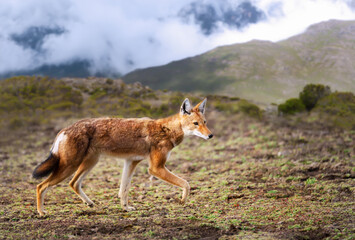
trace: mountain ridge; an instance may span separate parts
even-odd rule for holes
[[[290,97],[295,97],[304,85],[308,83],[318,83],[330,85],[333,90],[344,91],[355,91],[355,21],[347,21],[331,20],[310,26],[305,32],[282,41],[276,42],[253,40],[246,43],[221,46],[203,54],[173,62],[162,66],[136,70],[123,76],[123,80],[128,83],[137,81],[156,89],[166,88],[171,90],[190,91],[200,91],[206,93],[214,93],[240,97],[266,103],[279,103]]]

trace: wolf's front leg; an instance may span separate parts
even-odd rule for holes
[[[183,189],[182,197],[181,202],[182,204],[185,203],[188,196],[190,192],[190,187],[189,183],[185,180],[177,176],[171,172],[165,167],[165,163],[169,154],[169,152],[168,151],[164,151],[160,149],[161,150],[151,150],[150,159],[151,157],[150,162],[149,173],[152,175],[169,183],[179,187]]]
[[[135,210],[135,208],[130,206],[128,206],[128,194],[131,183],[131,180],[135,169],[138,164],[141,160],[137,161],[126,159],[124,163],[124,167],[122,173],[121,183],[119,193],[121,204],[122,209],[129,211]]]
[[[171,184],[175,185],[179,187],[183,190],[181,202],[183,204],[185,203],[188,196],[190,192],[190,187],[189,183],[185,180],[175,175],[169,171],[166,167],[158,168],[150,167],[149,169],[149,173]]]

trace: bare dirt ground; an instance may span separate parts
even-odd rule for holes
[[[355,239],[355,201],[354,197],[355,185],[354,147],[355,135],[354,131],[345,131],[324,129],[312,130],[308,128],[298,128],[257,121],[238,116],[221,117],[216,112],[208,115],[209,125],[215,136],[212,140],[207,141],[196,137],[187,139],[173,151],[167,165],[170,170],[189,181],[192,189],[190,197],[185,205],[180,205],[176,199],[181,198],[181,190],[166,183],[156,180],[153,187],[149,186],[148,164],[146,160],[139,165],[133,179],[130,194],[130,203],[137,211],[126,212],[121,209],[118,196],[120,176],[123,162],[114,158],[102,156],[98,164],[83,182],[83,189],[96,205],[92,208],[85,206],[68,186],[69,179],[54,187],[48,191],[45,200],[45,208],[48,212],[47,216],[40,218],[36,211],[35,200],[36,185],[41,182],[30,177],[34,167],[46,157],[56,133],[59,129],[51,127],[34,129],[25,133],[17,133],[11,136],[4,136],[0,148],[0,239],[7,239]]]

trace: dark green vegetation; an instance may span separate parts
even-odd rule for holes
[[[321,122],[329,127],[337,127],[355,130],[355,95],[350,92],[336,92],[332,93],[329,86],[325,86],[320,84],[309,84],[304,87],[303,91],[299,94],[300,98],[293,98],[289,99],[284,103],[279,105],[278,108],[279,113],[286,115],[292,115],[296,113],[302,113],[297,117],[301,124],[306,124],[310,122]]]
[[[201,55],[173,62],[163,66],[144,69],[132,72],[123,77],[124,81],[132,83],[138,81],[155,89],[167,89],[183,91],[198,91],[207,93],[224,94],[231,96],[237,96],[262,103],[280,103],[291,97],[297,97],[302,88],[308,83],[319,83],[328,85],[334,90],[355,92],[355,58],[355,46],[353,42],[355,35],[355,21],[329,21],[311,26],[305,33],[276,43],[261,41],[253,41],[246,43],[220,47]]]
[[[355,131],[330,128],[318,121],[308,124],[290,124],[293,118],[282,118],[261,110],[245,100],[216,96],[208,96],[207,113],[208,125],[216,137],[209,141],[194,137],[188,138],[173,151],[167,165],[170,170],[188,180],[192,188],[187,204],[182,206],[175,200],[181,197],[181,190],[159,181],[150,188],[147,170],[148,164],[145,160],[139,165],[133,178],[129,202],[138,210],[126,213],[120,207],[118,195],[120,174],[124,165],[113,157],[102,157],[98,164],[83,182],[83,189],[96,205],[92,208],[86,207],[68,186],[69,179],[48,191],[44,205],[49,214],[44,219],[37,215],[35,203],[35,187],[40,182],[30,177],[34,167],[46,158],[56,133],[62,128],[80,118],[95,116],[165,116],[178,111],[181,102],[187,95],[175,92],[154,91],[139,84],[123,84],[121,80],[101,79],[76,79],[50,80],[43,78],[25,78],[8,80],[0,85],[1,120],[0,159],[0,239],[197,239],[201,238],[242,239],[354,239],[355,174],[354,157]],[[345,103],[343,107],[354,107],[347,104],[354,95],[345,93],[332,93],[318,102],[315,108],[325,112],[342,110],[332,102]],[[200,95],[188,95],[194,104],[201,99]],[[21,124],[11,124],[11,119],[20,115]],[[10,108],[3,104],[4,100],[17,103]],[[19,109],[24,109],[22,116]],[[62,104],[68,101],[73,104]]]
[[[313,111],[318,115],[320,121],[327,122],[340,127],[350,129],[355,129],[355,95],[350,92],[334,92],[323,98],[318,102]]]
[[[299,97],[299,98],[302,102],[308,111],[309,111],[314,108],[319,100],[324,97],[330,94],[331,92],[330,88],[329,86],[325,86],[321,84],[309,84],[305,86],[302,92],[300,92]]]
[[[300,112],[302,112],[306,110],[305,106],[302,101],[298,98],[290,98],[292,99],[288,99],[285,103],[281,104],[278,106],[278,110],[280,113],[287,114],[294,114]]]
[[[209,95],[207,99],[212,100],[212,104],[215,109],[222,112],[227,115],[231,115],[241,113],[253,118],[261,119],[263,116],[263,111],[256,105],[247,101],[247,100],[236,98],[231,98],[225,97],[213,96]]]

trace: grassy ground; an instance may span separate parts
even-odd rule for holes
[[[39,217],[35,205],[35,189],[39,181],[32,179],[31,174],[35,166],[47,156],[58,127],[38,127],[21,134],[14,132],[10,142],[3,141],[0,150],[0,239],[30,239],[34,238],[61,239],[201,239],[355,239],[355,200],[354,131],[346,131],[322,129],[315,130],[272,123],[266,121],[262,122],[237,115],[223,116],[215,111],[208,114],[209,125],[215,136],[212,140],[206,141],[196,137],[187,139],[173,151],[167,165],[170,170],[189,181],[192,189],[190,197],[185,205],[181,205],[175,200],[181,197],[181,190],[163,182],[156,180],[153,186],[149,186],[149,176],[147,172],[147,161],[141,162],[133,178],[130,194],[130,203],[137,211],[126,212],[121,209],[118,196],[120,174],[123,166],[122,161],[109,157],[103,157],[83,183],[83,189],[96,205],[92,208],[86,207],[68,186],[69,179],[49,190],[45,200],[45,208],[48,212],[47,217]],[[68,123],[61,123],[62,127]]]

